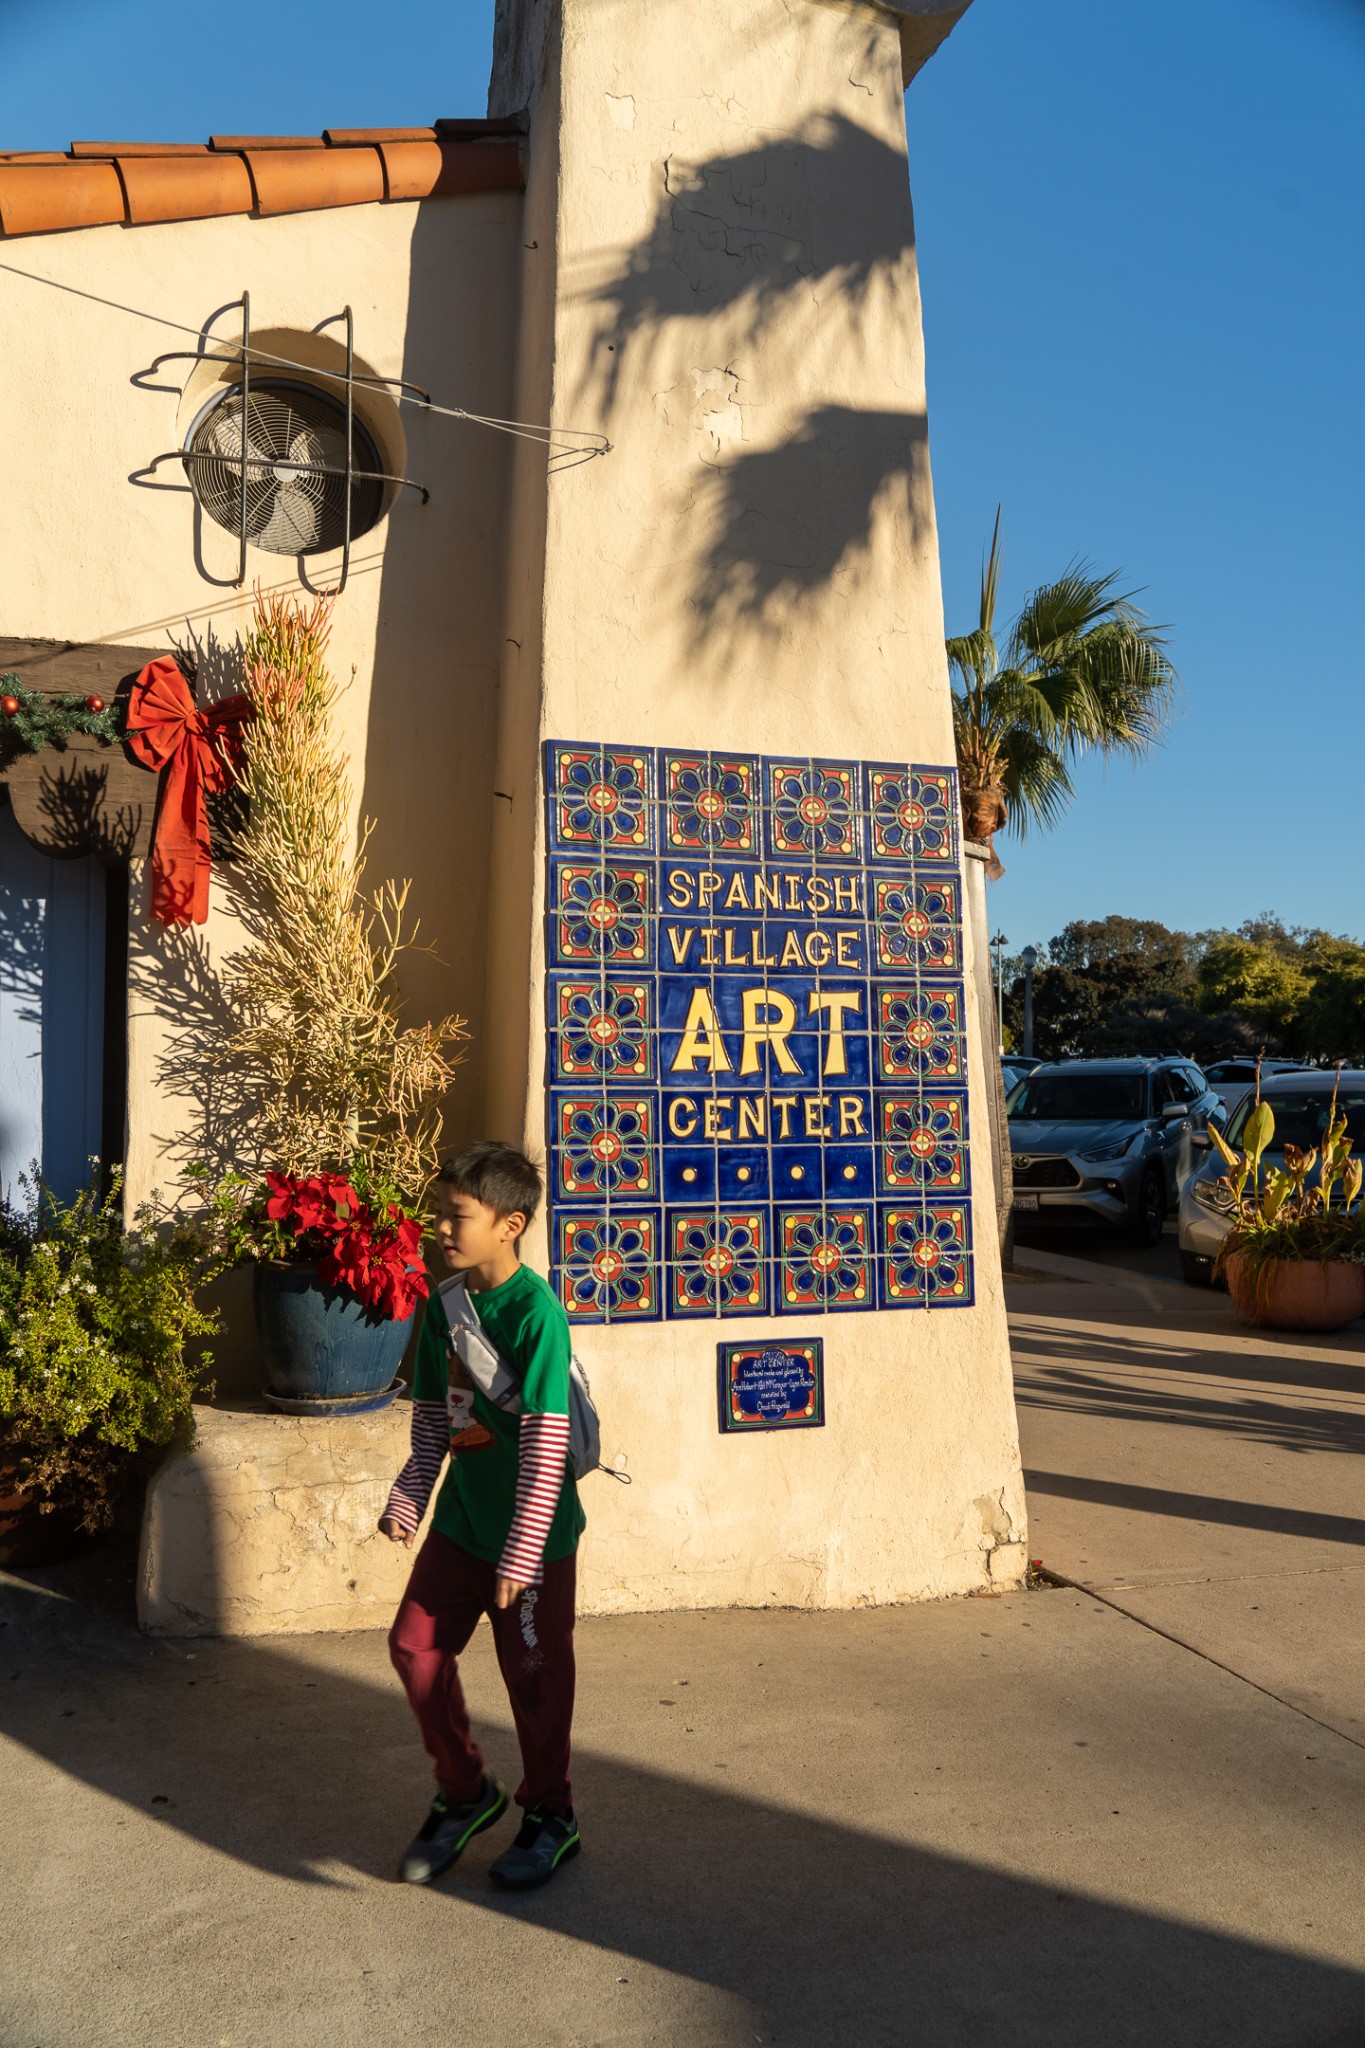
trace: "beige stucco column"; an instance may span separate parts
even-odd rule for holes
[[[603,1195],[603,1214],[643,1216],[655,1284],[608,1324],[585,1319],[576,1337],[603,1411],[606,1456],[629,1468],[631,1489],[589,1481],[584,1599],[594,1609],[771,1602],[819,1606],[925,1597],[1018,1578],[1024,1562],[1024,1513],[998,1258],[972,932],[962,907],[956,821],[920,836],[921,872],[896,834],[914,806],[885,763],[949,770],[953,761],[902,87],[904,17],[929,48],[960,9],[781,0],[499,0],[490,111],[530,111],[517,414],[562,432],[557,458],[524,443],[513,482],[486,1036],[489,1129],[547,1151],[547,1005],[570,1000],[564,965],[581,943],[560,914],[576,883],[549,864],[544,743],[575,742],[654,799],[638,834],[596,843],[622,903],[643,905],[640,944],[587,971],[648,1012],[634,1100],[657,1141],[630,1194]],[[914,1157],[889,1184],[872,1148],[897,1074],[924,1074],[910,1038],[837,1039],[837,1020],[870,1034],[886,1001],[937,1001],[951,1043],[930,1089],[971,1098],[971,1195],[950,1160],[939,1187],[945,1284],[888,1266],[880,1230],[905,1227]],[[712,898],[705,851],[670,866],[666,787],[688,755],[733,767],[751,871],[727,901],[767,909],[724,938],[724,961],[764,962],[743,1014],[754,1042],[719,1044],[745,993],[713,972],[723,934],[697,937]],[[826,1426],[720,1434],[717,1424],[717,1342],[824,1340]],[[767,1265],[750,1294],[672,1295],[693,1185],[696,1206],[742,1223]],[[851,1077],[861,1056],[884,1085],[837,1110],[807,1067],[781,1108],[785,1053],[761,1027],[787,1015],[760,992],[796,946],[811,987],[789,980],[791,1011],[824,1019],[818,1072]],[[808,1306],[782,1259],[800,1199],[855,1221],[845,1314]],[[874,804],[891,791],[880,881],[828,832],[831,803],[871,859]],[[866,923],[843,939],[811,931],[838,878]],[[713,1164],[660,1166],[669,1131],[713,1142]],[[679,1036],[686,990],[655,980],[671,949],[681,977],[695,971],[689,1051]],[[752,1070],[751,1151],[730,1152],[743,1070]],[[601,1251],[580,1180],[577,1244]],[[595,831],[560,811],[558,853]],[[790,1118],[804,1116],[813,1151],[784,1150]],[[576,461],[573,437],[596,431],[611,452]],[[914,889],[927,877],[931,929],[917,937]],[[836,963],[864,978],[842,996],[830,978]],[[529,1251],[543,1265],[553,1248],[542,1224]],[[735,1160],[755,1162],[738,1194]]]

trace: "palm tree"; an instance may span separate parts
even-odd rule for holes
[[[993,848],[994,833],[1008,826],[1022,836],[1029,828],[1055,825],[1075,793],[1068,768],[1087,750],[1143,756],[1158,742],[1172,707],[1178,678],[1158,628],[1114,587],[1118,575],[1094,576],[1083,562],[1070,566],[1058,580],[1032,591],[1010,631],[1002,659],[993,634],[1000,555],[1000,509],[983,572],[978,630],[945,642],[953,683],[954,730],[967,835],[992,847],[991,873],[1003,873]]]

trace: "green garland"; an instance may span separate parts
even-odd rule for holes
[[[0,675],[0,698],[12,699],[17,707],[11,711],[0,705],[0,754],[11,757],[23,752],[35,754],[50,746],[63,750],[73,733],[94,737],[102,745],[116,745],[123,737],[123,711],[117,701],[109,702],[72,693],[52,695],[24,687],[16,674]]]

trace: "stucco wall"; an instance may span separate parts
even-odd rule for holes
[[[354,546],[348,585],[335,606],[332,671],[347,687],[339,710],[358,810],[375,818],[370,874],[415,876],[413,906],[436,957],[413,956],[402,977],[413,1018],[459,1010],[477,1029],[451,1108],[456,1137],[477,1128],[485,1018],[483,972],[509,445],[504,436],[405,406],[385,455],[430,489],[430,504],[401,492],[388,517]],[[180,397],[193,365],[173,362],[141,388],[131,380],[162,350],[195,348],[195,337],[6,271],[0,275],[0,474],[0,633],[198,649],[209,696],[234,687],[233,657],[250,610],[251,585],[298,590],[294,560],[249,549],[245,592],[221,585],[236,576],[236,539],[196,515],[177,464],[162,466],[159,491],[129,481],[155,454],[176,447],[203,391]],[[492,195],[252,219],[236,218],[27,238],[4,246],[7,263],[194,330],[247,287],[258,339],[276,349],[352,304],[359,366],[419,381],[440,402],[504,417],[510,409],[518,278],[520,195]],[[209,924],[198,933],[165,933],[149,920],[146,876],[135,877],[130,978],[128,1191],[134,1201],[171,1176],[199,1135],[200,1112],[175,1094],[173,1066],[211,993],[213,966],[232,942],[230,874],[215,873]],[[226,1384],[240,1378],[232,1354],[243,1333],[240,1288],[234,1329],[223,1348]],[[318,588],[336,580],[340,554],[312,559],[310,577]],[[240,333],[240,314],[225,311],[212,330],[229,343]]]
[[[515,474],[489,1005],[500,1026],[490,1053],[490,1125],[544,1146],[543,895],[537,741],[547,737],[950,763],[952,738],[925,413],[924,369],[896,24],[879,10],[807,0],[656,0],[645,30],[625,0],[504,0],[489,112],[504,113],[533,90],[518,397],[521,414],[609,435],[612,453],[549,478],[522,457]],[[825,1318],[830,1418],[824,1431],[717,1439],[714,1342],[792,1327],[754,1320],[584,1329],[580,1340],[605,1416],[605,1452],[629,1463],[631,1489],[592,1481],[582,1576],[593,1609],[748,1602],[830,1605],[921,1597],[1017,1578],[1024,1561],[1024,1508],[995,1235],[980,1032],[968,1042],[974,1121],[977,1302],[972,1310]]]

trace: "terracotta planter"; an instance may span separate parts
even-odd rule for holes
[[[1238,1320],[1253,1325],[1307,1331],[1341,1329],[1365,1314],[1365,1267],[1340,1261],[1273,1261],[1257,1275],[1243,1255],[1233,1254],[1227,1259],[1225,1269],[1230,1294]]]

